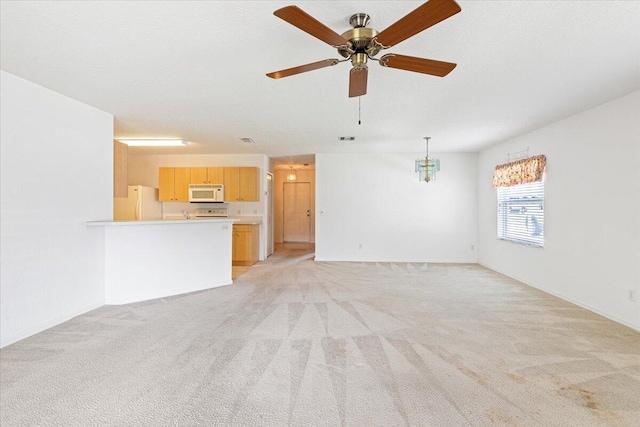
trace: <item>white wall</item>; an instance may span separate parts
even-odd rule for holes
[[[111,219],[113,187],[113,116],[2,71],[1,80],[1,258],[0,346],[5,346],[104,304],[104,241],[100,230],[85,226],[86,221]]]
[[[640,91],[627,96],[537,130],[481,152],[479,158],[479,260],[481,264],[627,325],[640,329],[640,303],[628,300],[629,288],[639,292],[640,282]],[[547,171],[545,179],[545,249],[532,248],[496,239],[496,192],[491,186],[492,173],[496,165],[506,162],[506,153],[528,148],[530,155],[545,154],[547,158]]]
[[[316,154],[316,261],[374,261],[475,263],[477,259],[475,248],[477,244],[477,155],[473,153],[432,153],[431,157],[441,159],[441,171],[432,183],[420,182],[414,170],[414,159],[424,156],[424,152],[411,153],[337,154]]]
[[[259,259],[264,260],[267,255],[267,229],[266,225],[268,205],[266,201],[265,193],[267,186],[267,172],[272,172],[270,160],[267,156],[260,154],[222,154],[210,155],[206,154],[192,155],[129,155],[128,162],[128,185],[141,185],[159,188],[159,167],[166,167],[231,166],[254,167],[259,168],[259,202],[232,202],[222,205],[228,208],[230,216],[260,216],[264,220],[260,228],[260,250]],[[200,207],[211,207],[207,204],[197,204],[174,202],[163,202],[163,214],[173,214],[185,211],[191,212]]]

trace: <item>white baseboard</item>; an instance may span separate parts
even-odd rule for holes
[[[65,322],[73,318],[103,306],[105,302],[96,302],[79,310],[76,312],[60,316],[45,322],[35,327],[25,331],[21,331],[20,333],[12,335],[8,337],[2,337],[0,344],[0,349],[10,345],[36,334]]]
[[[184,295],[233,284],[233,282],[224,281],[219,283],[213,284],[208,283],[185,290],[175,291],[176,290],[161,292],[156,292],[149,294],[129,295],[123,298],[107,296],[105,302],[106,305],[123,305],[152,300],[171,297],[180,295]]]
[[[621,324],[639,332],[640,332],[640,325],[635,325],[610,314],[604,312],[596,308],[582,302],[578,301],[556,292],[551,291],[534,284],[515,276],[506,273],[498,269],[484,263],[478,262],[478,264],[484,267],[523,283],[524,284],[556,297],[590,311],[615,322]]]

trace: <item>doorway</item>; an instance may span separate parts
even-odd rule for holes
[[[310,183],[306,182],[285,182],[283,190],[283,234],[284,242],[310,242]]]
[[[273,189],[274,175],[271,173],[267,173],[267,201],[268,205],[267,214],[267,257],[271,256],[274,252],[274,200]]]

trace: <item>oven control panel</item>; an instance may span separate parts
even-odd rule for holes
[[[195,217],[228,217],[228,208],[199,208],[195,210]]]

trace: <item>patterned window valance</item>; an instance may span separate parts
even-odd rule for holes
[[[541,181],[546,165],[546,155],[540,155],[496,166],[493,178],[493,188],[506,187],[539,181]]]

